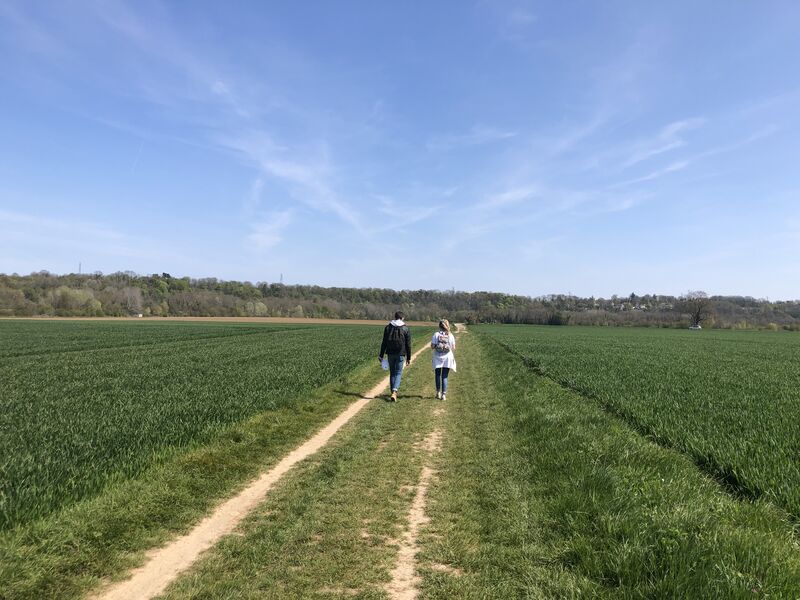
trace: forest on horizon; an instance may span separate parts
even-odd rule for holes
[[[167,273],[147,275],[128,272],[59,275],[43,271],[27,275],[0,274],[0,316],[148,316],[196,316],[235,317],[254,316],[349,319],[386,319],[401,308],[410,320],[434,321],[444,317],[458,322],[568,325],[686,327],[691,320],[684,307],[684,298],[669,295],[633,293],[602,298],[558,294],[532,297],[494,292],[477,292],[330,287],[261,282],[255,283],[204,278],[174,277]],[[708,296],[708,311],[703,327],[747,329],[752,328],[782,329],[800,331],[800,300],[774,301],[743,296]]]

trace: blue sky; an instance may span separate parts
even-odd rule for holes
[[[0,13],[0,273],[57,272],[126,270],[229,279],[343,286],[489,290],[535,295],[568,292],[581,295],[705,292],[785,299],[800,298],[800,6],[797,2],[291,2],[5,2]]]

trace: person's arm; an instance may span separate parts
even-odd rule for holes
[[[379,360],[382,361],[385,354],[387,344],[388,340],[388,325],[384,330],[382,342],[379,354]]]
[[[407,357],[406,362],[410,366],[412,356],[411,349],[411,333],[409,328],[406,328],[405,334],[406,354]]]
[[[438,343],[438,332],[436,333],[434,333],[431,339],[431,343],[430,345],[433,350],[436,346],[437,341]]]

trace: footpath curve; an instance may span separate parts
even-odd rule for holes
[[[112,585],[90,596],[94,600],[148,600],[162,593],[170,583],[195,562],[204,551],[212,547],[224,536],[232,533],[238,524],[259,504],[264,501],[267,495],[277,482],[297,464],[323,448],[337,432],[372,400],[388,388],[389,381],[388,376],[350,405],[331,422],[261,475],[238,494],[225,501],[187,533],[173,540],[166,545],[149,552],[145,564],[132,571],[130,578]],[[429,345],[426,345],[412,355],[412,366]]]

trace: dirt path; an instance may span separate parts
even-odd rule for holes
[[[174,540],[165,546],[150,552],[144,565],[134,570],[130,579],[114,584],[91,597],[97,600],[143,600],[152,598],[165,590],[167,586],[196,561],[202,552],[213,546],[224,536],[231,533],[245,516],[260,503],[279,480],[298,463],[315,453],[328,443],[338,430],[348,422],[372,400],[388,388],[388,377],[367,392],[320,431],[282,459],[278,464],[262,475],[238,494],[226,501],[188,533]],[[412,355],[412,363],[416,362],[420,354],[428,349],[427,345]]]
[[[417,555],[420,549],[418,541],[421,527],[425,525],[429,520],[426,514],[427,493],[431,480],[435,473],[429,464],[431,456],[440,450],[442,435],[442,428],[436,428],[426,439],[421,446],[429,458],[423,466],[414,499],[407,516],[408,528],[400,542],[396,565],[391,574],[391,580],[386,587],[386,592],[392,600],[413,600],[417,598],[421,580],[417,573]],[[460,323],[455,323],[455,333],[466,333],[466,327]],[[443,413],[445,409],[444,404],[434,412],[437,417]]]
[[[429,521],[425,511],[427,496],[427,491],[435,471],[426,463],[422,470],[414,499],[407,517],[408,523],[408,528],[400,543],[396,565],[391,574],[391,580],[386,589],[387,593],[392,600],[414,600],[419,592],[420,579],[416,572],[417,563],[416,558],[419,551],[418,537],[421,527]],[[424,440],[423,447],[429,457],[439,449],[442,434],[440,429],[436,429]]]

